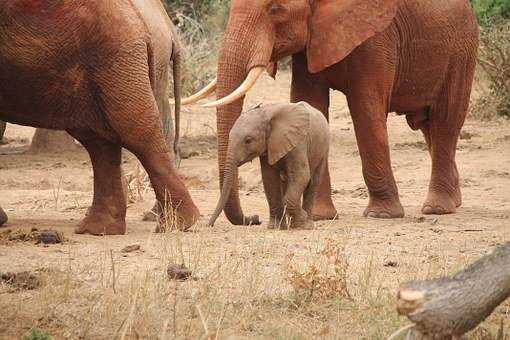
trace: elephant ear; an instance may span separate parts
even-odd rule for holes
[[[272,108],[270,116],[270,130],[268,140],[268,147],[267,151],[269,164],[273,165],[277,162],[293,149],[308,136],[310,128],[310,110],[308,104],[302,102],[294,104],[280,104]]]
[[[371,37],[387,28],[395,17],[397,9],[397,0],[312,0],[312,15],[310,19],[310,33],[307,48],[308,69],[310,73],[317,73],[342,60],[358,46]]]

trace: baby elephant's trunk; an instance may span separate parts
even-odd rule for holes
[[[221,191],[221,195],[218,202],[215,210],[209,221],[208,225],[212,227],[219,216],[223,210],[230,194],[235,176],[237,176],[237,166],[235,162],[229,153],[227,160],[224,173],[223,186]]]

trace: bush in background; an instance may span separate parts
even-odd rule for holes
[[[470,0],[478,19],[480,25],[484,27],[489,26],[499,19],[510,19],[510,0]]]
[[[220,42],[221,34],[228,18],[229,0],[164,0],[165,6],[168,12],[179,32],[180,39],[184,49],[184,62],[185,68],[183,72],[184,77],[183,82],[183,94],[187,96],[204,87],[216,75],[216,67],[217,53]]]
[[[480,99],[479,105],[478,109],[488,111],[481,115],[483,119],[495,115],[510,118],[510,20],[506,20],[502,20],[482,29],[480,39],[480,46],[478,56],[478,62],[479,66],[483,71],[488,81],[488,93]]]
[[[479,71],[477,75],[477,79],[478,87],[484,90],[482,96],[477,101],[472,110],[476,117],[484,119],[492,119],[499,116],[510,118],[510,0],[470,0],[481,28],[480,37],[480,45],[478,55],[478,59]]]

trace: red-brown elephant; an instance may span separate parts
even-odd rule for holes
[[[276,73],[276,63],[284,57],[292,55],[291,102],[306,101],[328,116],[330,89],[342,91],[346,95],[353,120],[362,163],[363,173],[370,197],[364,216],[383,218],[396,218],[404,216],[391,166],[386,121],[389,112],[405,114],[410,127],[415,130],[421,129],[427,142],[432,160],[432,172],[428,195],[422,209],[425,214],[453,213],[461,204],[458,172],[455,161],[456,143],[467,112],[475,65],[479,29],[468,0],[232,0],[229,20],[219,58],[217,82],[190,100],[194,101],[203,97],[217,86],[218,101],[205,106],[216,106],[219,143],[220,184],[223,178],[229,130],[241,112],[244,97],[266,66],[271,73]],[[336,211],[331,201],[329,172],[325,172],[312,212],[319,219],[335,218]],[[241,209],[237,190],[233,190],[225,210],[226,215],[233,224],[253,223],[253,218],[246,218]]]
[[[168,100],[168,78],[171,61],[173,64],[177,119],[180,102],[180,50],[173,26],[160,0],[10,0],[0,2],[0,119],[12,123],[49,129],[64,130],[80,141],[90,154],[94,175],[94,196],[91,208],[76,230],[77,233],[104,234],[125,234],[126,203],[121,180],[121,148],[125,147],[134,153],[147,171],[159,203],[174,203],[178,226],[187,229],[199,219],[199,212],[172,164],[171,149],[165,141],[160,114],[165,122],[164,126],[169,130],[170,107]],[[0,210],[0,224],[6,221],[6,216]]]

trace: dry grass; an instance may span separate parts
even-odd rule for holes
[[[242,228],[230,233],[228,239],[221,230],[209,230],[204,227],[195,233],[168,232],[161,234],[148,234],[145,242],[141,244],[142,252],[127,255],[112,247],[107,237],[101,251],[77,262],[70,247],[59,263],[38,273],[43,284],[38,290],[12,293],[0,287],[0,307],[3,311],[0,321],[0,333],[7,338],[18,338],[36,329],[58,338],[91,339],[187,339],[246,338],[307,339],[314,338],[343,339],[383,339],[409,322],[395,313],[394,282],[389,284],[387,268],[381,265],[381,260],[371,255],[365,258],[353,257],[349,231],[337,232],[325,230],[299,233],[296,240],[307,239],[300,244],[289,240],[287,232],[250,232]],[[434,277],[461,267],[465,262],[460,261],[446,270],[446,256],[431,258],[424,268],[422,257],[400,259],[395,275],[402,280]],[[506,304],[479,330],[472,335],[472,339],[495,339],[502,319],[510,313],[510,305]],[[168,264],[183,264],[192,270],[193,279],[182,282],[169,280],[166,271]]]

